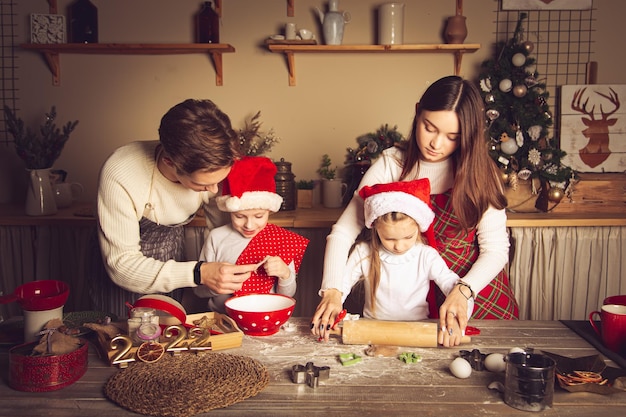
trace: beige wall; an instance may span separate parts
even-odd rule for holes
[[[235,127],[242,127],[245,119],[261,109],[264,128],[274,128],[282,140],[268,156],[289,161],[297,179],[317,178],[315,172],[322,154],[328,153],[335,164],[342,167],[346,149],[355,145],[357,136],[374,130],[382,124],[398,125],[401,132],[408,134],[415,102],[427,85],[437,78],[454,72],[452,55],[441,54],[296,54],[297,85],[290,88],[284,56],[267,51],[261,44],[268,35],[278,32],[287,21],[320,33],[313,7],[325,5],[326,1],[295,0],[295,17],[289,19],[286,14],[287,0],[223,0],[221,40],[236,47],[236,52],[223,55],[224,86],[216,87],[214,69],[207,55],[134,56],[61,54],[61,87],[52,86],[50,73],[40,54],[18,49],[18,78],[20,116],[28,123],[39,125],[41,117],[53,104],[57,106],[59,122],[76,119],[80,122],[55,167],[69,171],[69,179],[85,184],[87,199],[94,198],[98,170],[108,155],[116,148],[131,141],[156,139],[159,119],[171,106],[187,98],[210,98],[229,114]],[[183,43],[192,41],[192,16],[199,6],[199,0],[92,0],[99,10],[99,37],[101,43]],[[599,65],[598,83],[626,83],[625,54],[615,50],[615,29],[622,23],[617,21],[626,13],[626,3],[607,0],[594,0],[594,59]],[[455,0],[406,0],[404,43],[440,43],[445,19],[455,11]],[[481,61],[491,58],[496,0],[468,0],[464,7],[469,33],[466,42],[483,44],[477,53],[465,55],[461,75],[476,77]],[[351,13],[353,19],[346,27],[344,44],[375,43],[375,9],[382,1],[360,0],[341,0],[341,7]],[[23,170],[11,147],[0,146],[0,201],[19,200]],[[48,13],[46,0],[22,0],[18,2],[18,43],[27,42],[29,35],[28,17],[30,13]],[[59,12],[64,14],[70,0],[58,0]]]

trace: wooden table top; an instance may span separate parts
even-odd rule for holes
[[[626,211],[611,213],[600,212],[592,213],[515,213],[511,212],[507,213],[507,227],[558,227],[581,226],[626,226]],[[95,220],[93,208],[90,204],[76,204],[68,208],[61,209],[57,214],[46,216],[29,216],[24,213],[24,208],[20,205],[10,204],[8,205],[0,205],[0,226],[30,226],[53,225],[86,226],[94,224]],[[281,211],[270,216],[270,222],[282,227],[293,228],[330,228],[335,223],[342,213],[344,208],[325,208],[321,206],[311,208]],[[188,225],[201,227],[205,225],[205,221],[202,216],[198,216]]]
[[[503,402],[502,394],[486,387],[493,381],[504,381],[504,374],[475,370],[468,379],[458,379],[450,374],[448,367],[452,359],[459,355],[459,349],[480,349],[481,353],[507,353],[511,347],[531,347],[570,357],[582,357],[598,353],[592,346],[559,321],[472,321],[472,325],[480,329],[480,335],[474,336],[470,344],[454,348],[401,348],[401,351],[414,352],[422,356],[422,363],[407,364],[394,357],[371,357],[364,355],[364,345],[345,345],[333,337],[329,343],[320,343],[309,334],[309,318],[292,318],[290,322],[296,325],[295,331],[282,330],[275,335],[263,337],[244,336],[242,346],[220,352],[252,357],[265,365],[270,373],[270,384],[256,396],[222,409],[215,409],[204,415],[211,417],[230,416],[303,416],[319,415],[366,416],[395,415],[460,416],[529,416],[528,412],[511,408]],[[92,348],[89,357],[89,369],[78,382],[61,390],[44,393],[31,393],[16,391],[7,386],[8,352],[4,348],[0,353],[0,416],[52,415],[57,416],[138,416],[108,400],[103,393],[103,387],[108,378],[119,370],[100,360]],[[609,416],[622,415],[626,409],[626,391],[605,395],[585,392],[571,393],[556,387],[553,407],[538,414],[542,416]],[[308,363],[330,367],[330,378],[315,388],[291,382],[291,366]],[[362,356],[362,362],[343,367],[337,359],[340,353],[352,353]]]

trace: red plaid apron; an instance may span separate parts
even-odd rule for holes
[[[254,237],[251,240],[242,252],[236,262],[237,265],[244,265],[255,264],[261,261],[267,256],[279,256],[288,266],[293,260],[296,273],[298,273],[309,240],[297,234],[272,224],[268,224],[265,228]],[[238,295],[253,293],[270,293],[278,277],[268,276],[264,268],[259,267],[258,270],[252,273],[250,278],[244,282],[242,288],[233,294]]]
[[[450,269],[457,273],[460,277],[464,277],[478,257],[479,249],[474,230],[468,233],[459,228],[457,218],[453,215],[451,206],[450,191],[442,194],[431,195],[431,202],[436,216],[433,224],[436,243],[436,247]],[[478,319],[518,319],[518,307],[506,273],[503,269],[476,297],[474,311],[471,318]],[[438,309],[445,299],[443,293],[431,281],[431,290],[428,296],[431,318],[438,318]]]

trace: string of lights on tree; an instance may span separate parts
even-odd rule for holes
[[[519,180],[531,180],[535,178],[539,180],[540,188],[532,191],[538,195],[535,206],[540,211],[548,211],[548,201],[559,203],[569,189],[570,181],[575,173],[560,161],[566,154],[556,146],[552,138],[550,128],[553,124],[553,116],[547,103],[548,93],[535,68],[536,60],[530,55],[534,49],[534,44],[528,40],[523,40],[522,21],[527,17],[527,13],[520,13],[513,37],[509,41],[497,43],[497,58],[483,62],[479,78],[482,97],[486,104],[486,117],[490,139],[489,144],[489,153],[501,169],[503,179],[508,186],[517,192]]]

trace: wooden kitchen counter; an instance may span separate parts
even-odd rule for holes
[[[371,357],[364,354],[367,345],[344,345],[340,338],[333,337],[328,343],[320,343],[310,334],[308,318],[291,318],[295,331],[280,330],[276,335],[259,337],[243,336],[242,346],[220,352],[252,358],[262,363],[269,371],[269,384],[257,395],[227,407],[197,415],[206,417],[251,416],[267,417],[320,416],[452,416],[481,417],[486,415],[531,417],[532,413],[515,409],[505,404],[501,393],[487,387],[493,381],[504,382],[505,374],[477,370],[466,379],[454,378],[448,369],[452,360],[459,355],[459,350],[479,349],[481,353],[507,353],[512,347],[528,347],[573,358],[600,354],[595,348],[559,321],[487,320],[474,320],[470,324],[480,329],[480,334],[472,337],[471,343],[454,348],[399,348],[398,352],[412,352],[422,356],[422,362],[407,364],[394,357]],[[75,383],[59,391],[36,393],[16,391],[8,387],[8,349],[0,349],[0,416],[52,415],[57,417],[140,416],[122,408],[105,397],[103,388],[110,377],[121,371],[100,359],[91,347],[87,373]],[[555,387],[553,407],[533,415],[548,417],[566,416],[577,417],[622,415],[626,407],[626,392],[617,392],[607,395],[585,392],[572,393]],[[291,382],[291,370],[294,365],[304,365],[308,362],[330,367],[329,378],[320,382],[317,388]],[[358,355],[362,361],[343,367],[337,357],[346,353]],[[154,380],[154,384],[170,380],[164,376]],[[600,356],[608,366],[617,367],[612,362]],[[162,412],[183,411],[171,409]],[[134,363],[126,371],[132,371]]]
[[[560,213],[556,212],[540,213],[508,213],[507,227],[559,227],[582,226],[626,226],[626,211],[611,213]],[[29,216],[25,214],[23,205],[10,204],[12,205],[0,205],[0,226],[27,226],[50,225],[63,225],[78,226],[92,224],[95,220],[92,207],[87,204],[79,204],[59,210],[58,214],[47,216]],[[298,209],[290,211],[281,211],[270,216],[270,221],[279,226],[289,228],[330,228],[341,215],[343,208],[335,208],[331,209],[320,206],[308,209]],[[204,220],[202,216],[198,216],[188,225],[200,227],[204,225]]]

